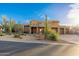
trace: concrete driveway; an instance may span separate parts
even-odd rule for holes
[[[61,35],[60,39],[70,42],[75,44],[79,44],[79,35],[78,34],[74,34],[70,35],[66,34],[68,35]]]

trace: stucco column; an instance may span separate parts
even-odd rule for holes
[[[60,35],[60,27],[58,27],[58,32]]]
[[[64,34],[66,34],[66,28],[64,28]]]
[[[31,34],[31,27],[29,27],[29,34]]]
[[[38,26],[36,32],[38,35]]]

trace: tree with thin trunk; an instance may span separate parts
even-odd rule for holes
[[[30,28],[29,34],[31,34],[31,21],[30,19],[29,30]]]

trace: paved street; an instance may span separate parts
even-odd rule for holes
[[[47,45],[45,44],[46,45],[42,44],[38,43],[40,44],[36,43],[29,43],[17,42],[4,41],[0,41],[0,55],[11,55],[20,51],[27,50],[38,47],[43,46]]]
[[[79,45],[71,44],[66,45],[62,45],[54,44],[55,45],[51,44],[47,44],[37,43],[30,43],[16,42],[2,41],[0,41],[0,55],[3,55],[1,56],[5,55],[9,55],[22,56],[46,56],[59,55],[79,55]]]

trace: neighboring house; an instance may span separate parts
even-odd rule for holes
[[[30,32],[30,28],[29,27],[31,26],[27,25],[24,25],[24,33],[29,33]]]
[[[15,24],[13,30],[13,32],[24,32],[24,25],[22,24]]]

